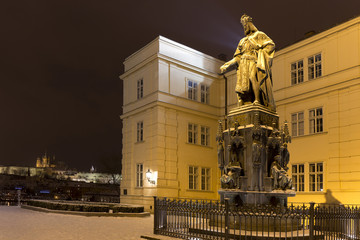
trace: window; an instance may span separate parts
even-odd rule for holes
[[[189,123],[188,126],[188,143],[197,144],[197,134],[198,128],[196,124],[193,124]]]
[[[292,125],[292,136],[300,136],[304,135],[304,112],[297,112],[299,113],[294,113],[291,115]]]
[[[291,84],[293,85],[301,83],[304,81],[303,61],[304,60],[301,60],[297,62],[291,64]]]
[[[315,79],[322,76],[322,60],[321,53],[319,54],[317,54],[310,57],[308,57],[308,76],[309,80]]]
[[[143,98],[143,79],[141,79],[137,81],[137,99],[139,99]]]
[[[143,164],[137,164],[136,167],[136,187],[143,187]]]
[[[201,126],[201,145],[205,146],[209,146],[209,127]]]
[[[206,191],[210,191],[211,189],[211,169],[206,167],[201,167],[203,168],[196,166],[189,166],[189,189],[192,190],[199,190],[199,171],[200,169],[201,176],[200,181],[201,179],[200,186],[200,190]]]
[[[201,102],[204,103],[208,104],[209,102],[209,87],[203,84],[202,83],[200,87],[201,89]]]
[[[137,123],[137,142],[142,142],[143,140],[143,121],[141,121]]]
[[[314,133],[318,133],[323,132],[323,109],[321,108],[315,108],[317,109],[313,109],[309,110],[309,129],[310,134]]]
[[[205,84],[200,84],[194,81],[190,80],[188,80],[187,83],[187,89],[188,99],[194,100],[195,101],[199,101],[202,103],[210,104],[209,103],[209,86],[208,86]],[[198,91],[200,91],[200,99],[198,99]]]
[[[189,123],[188,124],[188,143],[195,144],[199,144],[199,141],[200,140],[200,145],[205,146],[209,146],[210,144],[210,128],[205,126],[200,126],[200,138],[201,139],[198,139],[199,134],[198,133],[199,129],[197,124]]]
[[[198,167],[193,166],[189,166],[189,189],[194,190],[198,189]]]
[[[304,182],[304,164],[295,164],[293,165],[292,166],[292,180],[295,191],[303,192],[304,190],[305,183]]]
[[[198,83],[197,83],[193,81],[189,80],[188,83],[188,98],[192,100],[196,100],[197,102],[197,95]]]
[[[209,191],[210,189],[210,168],[202,168],[201,171],[201,190]]]
[[[309,191],[323,191],[323,163],[311,163],[313,164],[309,164]]]

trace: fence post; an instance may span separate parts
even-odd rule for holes
[[[314,233],[315,217],[315,213],[314,208],[315,202],[310,202],[309,215],[309,239],[312,240],[314,239]]]
[[[154,198],[154,226],[153,233],[156,234],[158,233],[158,211],[157,202],[157,198],[156,196],[152,197]]]
[[[229,230],[229,199],[227,198],[224,199],[225,205],[225,240],[228,240]]]
[[[167,229],[167,218],[169,201],[165,196],[163,201],[165,204],[164,208],[161,212],[161,222],[162,220],[161,224],[163,229]]]

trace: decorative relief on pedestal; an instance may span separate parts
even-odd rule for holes
[[[280,131],[274,127],[268,139],[267,144],[267,148],[268,164],[270,164],[268,175],[273,178],[273,184],[272,189],[280,189],[284,190],[288,189],[292,189],[292,180],[287,174],[288,167],[287,166],[289,162],[290,154],[287,148],[287,144],[291,141],[291,137],[289,134],[287,123],[285,121],[285,124],[281,131]]]
[[[248,112],[244,114],[240,111],[237,116],[231,116],[232,123],[228,129],[224,131],[222,126],[222,122],[219,121],[219,125],[217,137],[218,149],[218,161],[222,176],[221,179],[221,189],[231,189],[245,191],[270,192],[274,190],[284,190],[292,189],[292,183],[291,179],[287,174],[288,166],[290,155],[287,146],[291,141],[287,124],[278,131],[278,119],[277,115],[260,118],[269,113]],[[241,119],[246,121],[250,119],[251,123],[245,126],[233,119]],[[275,120],[272,124],[263,125],[264,118],[266,121]]]
[[[219,120],[217,136],[216,135],[217,146],[218,164],[219,169],[220,167],[221,172],[223,171],[225,164],[224,147],[223,130],[222,122],[223,121]]]

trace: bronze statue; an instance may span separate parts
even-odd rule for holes
[[[253,23],[251,17],[245,14],[241,17],[241,21],[246,36],[241,39],[235,52],[233,59],[225,63],[220,69],[223,74],[230,66],[237,65],[237,81],[235,90],[238,96],[238,100],[239,106],[250,103],[263,105],[272,111],[276,111],[276,108],[272,92],[272,78],[271,71],[272,61],[275,50],[275,44],[266,34],[258,30]]]
[[[280,190],[292,189],[292,180],[287,174],[285,170],[280,166],[279,162],[281,157],[278,155],[277,155],[271,166],[271,177],[273,177],[273,189],[282,189]]]

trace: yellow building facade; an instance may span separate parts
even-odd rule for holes
[[[274,94],[281,121],[288,120],[292,134],[292,142],[289,146],[291,167],[290,171],[297,191],[297,196],[289,201],[306,202],[310,201],[334,203],[360,203],[360,80],[360,16],[349,21],[339,25],[285,48],[277,51],[273,66]]]
[[[219,199],[218,193],[220,173],[217,162],[216,136],[218,120],[224,118],[225,90],[225,79],[216,73],[224,62],[161,36],[127,58],[124,63],[125,71],[120,77],[124,84],[124,101],[122,118],[123,124],[123,164],[121,190],[121,203],[141,204],[151,211],[153,201],[152,196],[203,199]],[[297,196],[288,200],[294,202],[323,202],[360,203],[360,192],[358,187],[360,180],[360,102],[360,17],[358,17],[277,51],[273,63],[273,90],[281,125],[284,121],[288,122],[292,135],[292,142],[289,146],[290,156],[289,172],[292,176]],[[236,106],[236,95],[234,91],[236,73],[233,71],[226,74],[228,85],[228,110]]]
[[[123,80],[124,98],[123,113],[121,118],[123,122],[123,161],[121,191],[121,203],[143,204],[147,210],[151,210],[153,203],[153,196],[179,198],[217,199],[219,173],[216,157],[217,153],[215,140],[218,119],[223,115],[223,80],[219,79],[217,72],[223,62],[219,60],[190,48],[160,36],[140,50],[128,57],[124,62],[125,72],[119,77]]]

